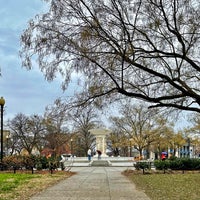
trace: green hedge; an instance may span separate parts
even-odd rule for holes
[[[155,160],[153,164],[157,171],[158,170],[163,170],[165,174],[165,170],[169,170],[167,169],[174,170],[182,170],[184,174],[184,170],[200,170],[200,159],[194,158],[174,158],[172,159],[167,159],[163,161],[161,160]],[[138,170],[143,170],[143,174],[147,169],[151,169],[151,164],[153,163],[143,161],[142,162],[138,162],[134,164],[135,169]]]
[[[160,160],[156,160],[155,162],[154,160],[154,165],[157,170],[165,170],[170,168],[170,161],[168,160],[163,160],[165,161]]]
[[[175,158],[177,159],[169,160],[171,159],[163,161],[161,160],[156,160],[154,163],[155,168],[159,170],[169,169],[174,170],[200,170],[200,159],[192,158]]]

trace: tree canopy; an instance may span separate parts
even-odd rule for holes
[[[80,74],[79,84],[84,85],[83,89],[77,95],[76,99],[79,103],[88,102],[94,102],[98,105],[102,105],[106,98],[106,104],[122,97],[129,97],[139,99],[150,102],[150,107],[170,107],[182,110],[187,110],[200,112],[199,76],[200,70],[199,63],[200,19],[200,2],[191,0],[128,0],[124,1],[118,0],[100,0],[96,1],[92,0],[45,0],[50,3],[50,10],[43,15],[39,15],[34,19],[29,22],[29,25],[22,35],[21,40],[22,48],[20,54],[23,60],[23,65],[31,70],[33,61],[36,57],[40,68],[47,80],[52,80],[60,73],[63,77],[63,88],[66,89],[74,73]]]
[[[118,144],[121,142],[121,146],[125,146],[123,143],[126,142],[126,146],[134,146],[134,148],[138,150],[139,153],[140,151],[140,156],[142,156],[142,151],[145,149],[149,150],[149,147],[153,144],[158,142],[158,141],[162,136],[162,132],[166,134],[168,128],[167,124],[167,120],[158,115],[158,113],[157,109],[150,110],[142,104],[138,105],[132,105],[128,103],[124,106],[122,106],[121,111],[121,117],[112,117],[110,118],[112,123],[115,128],[113,128],[117,134],[117,131],[121,132],[120,136],[124,136],[120,141],[119,138],[116,144]],[[117,146],[120,147],[119,145]]]

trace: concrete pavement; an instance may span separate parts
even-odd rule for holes
[[[47,189],[41,193],[32,197],[30,200],[150,200],[143,191],[137,190],[134,184],[126,177],[120,173],[128,168],[126,167],[72,167],[70,171],[77,172],[77,174],[70,177]]]

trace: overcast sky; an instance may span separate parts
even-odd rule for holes
[[[4,119],[12,118],[18,113],[23,113],[27,115],[36,114],[43,114],[46,106],[52,104],[56,98],[64,96],[70,93],[69,91],[63,92],[61,89],[59,80],[56,80],[50,83],[45,80],[41,72],[40,73],[36,66],[34,70],[28,71],[24,68],[21,67],[21,61],[19,57],[20,43],[20,36],[24,30],[27,26],[28,21],[36,15],[45,12],[47,9],[47,4],[40,0],[0,0],[0,65],[2,77],[1,75],[0,80],[0,97],[3,96],[6,102],[5,107],[5,114]]]
[[[40,14],[45,12],[48,7],[46,3],[41,0],[0,0],[0,66],[2,75],[0,78],[0,97],[3,96],[6,101],[5,108],[5,112],[4,119],[12,119],[16,114],[21,113],[28,115],[35,114],[43,114],[46,106],[52,104],[56,98],[61,97],[71,96],[73,93],[73,84],[68,89],[64,94],[60,86],[61,85],[60,80],[55,80],[50,83],[45,80],[42,74],[38,69],[36,65],[34,70],[28,71],[24,68],[21,67],[21,61],[19,57],[20,43],[20,36],[25,28],[26,28],[29,20],[35,17],[36,14]]]

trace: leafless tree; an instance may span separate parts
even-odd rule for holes
[[[50,105],[46,107],[44,116],[45,130],[45,135],[46,143],[45,147],[47,147],[51,149],[55,155],[59,155],[62,153],[66,153],[67,149],[67,145],[69,149],[70,147],[70,134],[68,125],[67,104],[63,101],[60,99],[55,100],[54,105]]]
[[[20,153],[22,149],[28,150],[27,151],[30,155],[31,153],[34,148],[41,149],[41,144],[43,136],[44,131],[43,118],[37,115],[27,116],[21,113],[20,113],[16,115],[12,120],[8,121],[8,127],[10,128],[11,132],[12,145],[12,149]]]
[[[136,105],[132,106],[134,105],[126,104],[128,105],[123,105],[121,108],[121,117],[112,117],[111,120],[116,130],[117,128],[120,133],[121,131],[122,138],[121,143],[125,143],[120,146],[126,145],[125,146],[129,147],[131,142],[131,146],[135,146],[133,147],[138,150],[140,154],[140,156],[142,156],[142,152],[144,149],[149,150],[150,146],[153,142],[157,141],[160,136],[160,133],[158,127],[157,119],[160,117],[157,110],[156,109],[152,110],[149,110],[144,104]]]
[[[95,143],[95,137],[89,131],[89,130],[97,127],[102,123],[98,120],[98,116],[97,113],[94,109],[93,107],[84,107],[86,108],[77,107],[75,110],[75,108],[69,113],[70,119],[71,117],[72,124],[76,133],[76,141],[73,141],[77,143],[76,148],[76,149],[79,155],[86,156],[87,154],[88,149],[91,148],[92,151],[94,151]]]
[[[29,69],[32,68],[32,60],[36,54],[39,65],[47,80],[53,80],[58,72],[64,77],[63,84],[64,90],[67,86],[71,79],[71,75],[75,72],[81,74],[81,78],[78,82],[85,85],[84,89],[78,94],[77,99],[79,103],[88,102],[94,102],[98,105],[103,105],[106,99],[106,104],[124,96],[140,99],[151,103],[150,107],[169,107],[182,110],[187,110],[200,112],[200,104],[199,77],[200,69],[199,65],[200,17],[200,2],[192,0],[129,0],[125,1],[117,0],[100,0],[96,1],[92,0],[45,0],[51,2],[51,7],[47,13],[37,17],[29,22],[29,25],[21,37],[22,48],[20,54],[23,59],[23,65]]]

